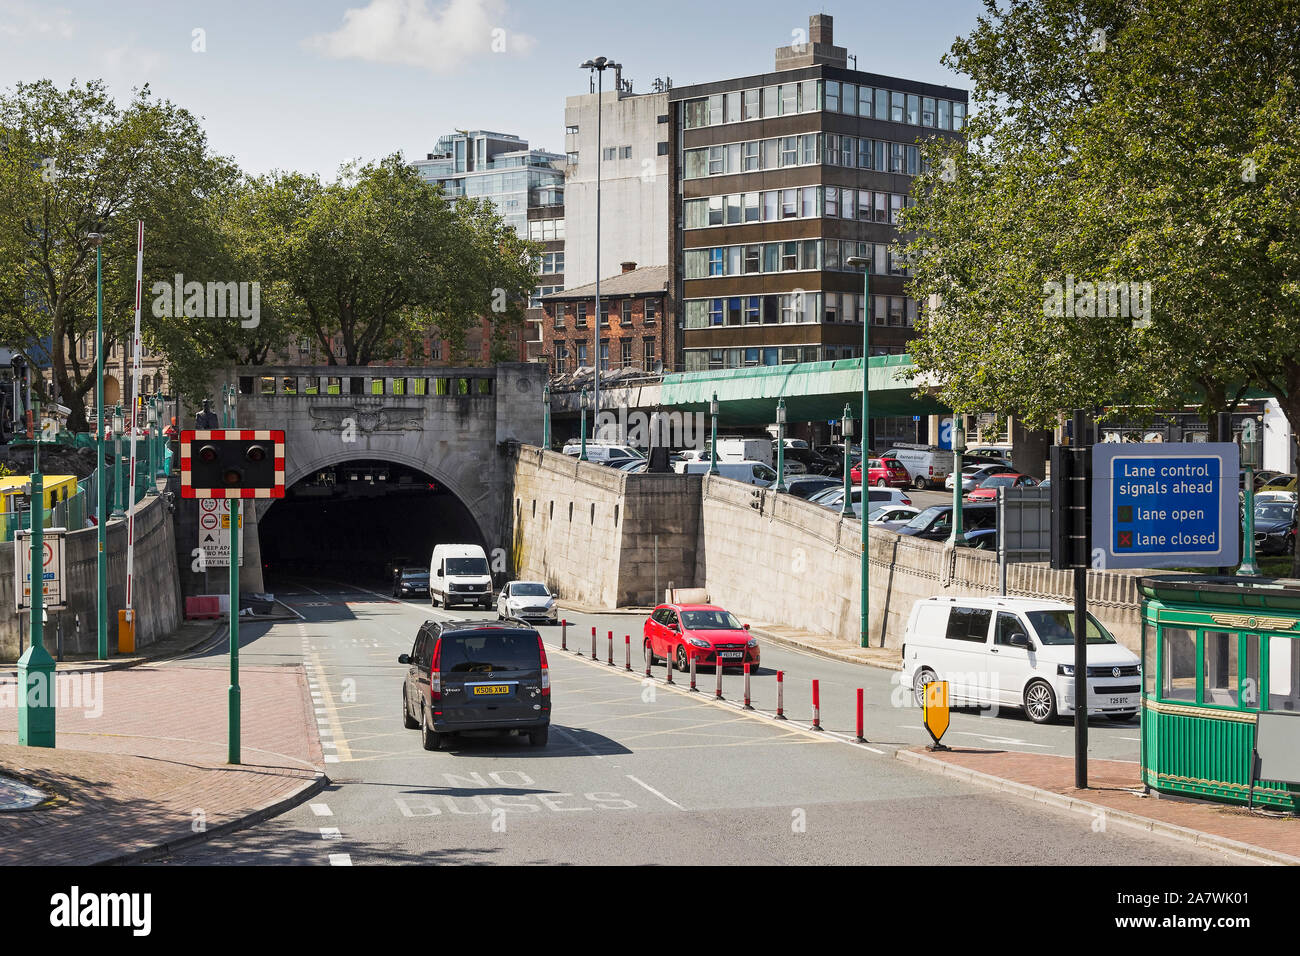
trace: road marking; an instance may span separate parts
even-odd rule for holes
[[[343,836],[339,827],[320,827],[320,835],[323,840],[341,840]]]
[[[985,735],[972,732],[954,731],[957,735],[972,736],[993,743],[1037,747],[1051,747],[1051,744],[1042,744],[1034,743],[1015,738],[1004,737],[992,735]]]
[[[353,865],[349,854],[344,853],[342,854],[329,854],[329,864],[332,866],[351,866]]]
[[[686,808],[672,800],[659,791],[639,779],[631,774],[626,774],[628,778],[654,795],[680,810],[685,811]]]
[[[326,762],[337,762],[341,759],[345,760],[352,758],[347,736],[344,732],[334,701],[329,680],[321,681],[321,687],[324,707],[314,707],[318,725],[328,724],[331,731],[329,736],[337,741],[338,755],[328,754],[324,758]],[[313,665],[319,667],[319,659],[314,652],[311,658]]]
[[[332,816],[332,812],[326,804],[322,803],[313,803],[309,805],[313,813],[317,816]]]

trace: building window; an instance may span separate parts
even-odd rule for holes
[[[579,132],[579,127],[576,125],[570,125],[566,127],[566,135],[577,135]]]
[[[604,300],[600,305],[599,323],[601,328],[608,328],[610,319],[609,316],[610,304],[609,300]]]
[[[655,357],[656,353],[655,340],[653,337],[645,337],[643,340],[643,362],[644,368],[648,371],[654,368],[656,359]]]
[[[587,327],[587,304],[585,301],[577,302],[576,309],[575,328],[582,329]]]
[[[626,368],[632,365],[632,351],[633,343],[631,339],[622,339],[620,342],[620,358],[621,366]]]
[[[890,96],[890,119],[892,122],[901,123],[905,121],[905,95],[900,92],[892,92]]]
[[[561,329],[565,328],[565,307],[563,303],[556,303],[554,307],[554,323],[553,327],[557,329]]]
[[[840,110],[840,82],[827,80],[825,88],[826,93],[825,100],[825,110],[837,112]]]
[[[654,324],[657,316],[657,302],[655,298],[647,296],[644,300],[644,317],[643,324],[648,325]]]
[[[657,142],[657,156],[666,156],[669,152],[669,145],[667,141]]]
[[[966,113],[966,105],[961,103],[952,103],[952,130],[964,130]]]
[[[908,94],[906,98],[906,121],[912,125],[920,125],[920,97],[915,94]]]
[[[626,325],[631,325],[633,317],[632,299],[624,299],[621,303],[621,324]]]
[[[708,324],[711,326],[723,325],[723,300],[719,299],[709,300],[708,315]]]
[[[767,118],[779,115],[779,91],[777,86],[773,85],[762,88],[762,117]]]
[[[857,113],[857,85],[850,83],[844,83],[842,90],[841,105],[840,109],[844,113],[852,115]]]
[[[740,101],[741,93],[738,91],[725,93],[724,116],[724,122],[729,123],[733,123],[740,120]]]
[[[566,343],[561,342],[557,342],[555,349],[555,374],[565,374],[568,352]]]
[[[761,315],[761,298],[757,296],[750,296],[745,301],[745,313],[744,320],[745,324],[759,324]]]
[[[721,276],[725,274],[724,248],[714,248],[709,250],[709,276]]]
[[[779,88],[780,104],[779,111],[781,115],[793,114],[798,112],[798,88],[797,84],[781,84]]]
[[[720,94],[710,96],[707,100],[708,120],[708,125],[720,125],[723,121],[723,96]]]
[[[928,127],[934,127],[936,122],[935,109],[935,99],[931,97],[922,97],[921,124]]]
[[[742,118],[747,120],[760,118],[760,97],[761,91],[757,89],[744,90],[743,97]]]
[[[617,147],[605,147],[602,152],[602,158],[607,161],[611,161],[615,159],[617,154]]]
[[[630,159],[632,154],[632,147],[629,145],[619,147],[619,159]]]
[[[817,79],[804,80],[800,85],[800,112],[808,112],[820,110],[822,106],[820,99],[820,83]]]
[[[708,125],[708,104],[705,98],[694,99],[685,102],[685,124],[687,129],[699,128]]]
[[[937,104],[937,108],[938,128],[946,130],[951,128],[950,116],[951,114],[951,103],[946,100],[939,100]]]
[[[588,365],[588,343],[584,342],[579,342],[576,347],[577,353],[577,366],[580,367]]]
[[[745,274],[761,273],[761,245],[749,245],[744,248],[744,257],[743,270]]]

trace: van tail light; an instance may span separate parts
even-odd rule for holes
[[[550,685],[548,661],[544,645],[540,635],[538,635],[541,669],[541,684],[542,694],[545,698],[550,696]]]
[[[933,466],[929,466],[928,469],[928,474],[932,476],[934,472],[933,470]]]
[[[440,658],[441,638],[440,636],[435,644],[431,660],[430,687],[430,692],[431,702],[440,702],[442,698],[440,672]]]

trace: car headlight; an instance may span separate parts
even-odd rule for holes
[[[751,636],[747,642],[747,647],[756,647],[758,643],[756,638]]]
[[[1074,676],[1074,665],[1058,664],[1057,672],[1059,676]]]
[[[707,641],[703,639],[695,637],[686,638],[687,642],[696,647],[708,649],[713,646]]]

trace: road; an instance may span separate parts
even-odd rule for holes
[[[651,683],[623,670],[623,646],[616,647],[616,667],[604,663],[609,629],[621,638],[641,621],[626,615],[576,616],[569,633],[584,653],[561,652],[559,628],[545,628],[555,705],[550,746],[539,750],[516,738],[458,738],[450,751],[431,753],[399,722],[404,668],[396,656],[409,650],[420,620],[478,617],[470,612],[430,609],[427,602],[397,601],[359,586],[316,582],[293,584],[279,594],[304,620],[243,627],[241,659],[249,664],[305,665],[311,677],[332,785],[307,803],[256,827],[218,838],[166,861],[182,864],[566,863],[679,864],[710,863],[898,864],[922,862],[1028,864],[1072,860],[1100,864],[1216,864],[1229,858],[1161,841],[1114,825],[1097,833],[1089,817],[1051,810],[906,766],[890,756],[895,748],[920,742],[915,710],[888,703],[890,673],[768,647],[754,687],[755,705],[771,710],[775,667],[789,668],[786,725],[738,709],[742,677],[725,676],[726,704],[662,684],[662,666]],[[960,714],[950,733],[1013,739],[1022,747],[1060,753],[1069,727],[1036,728],[1022,719],[983,718]],[[822,675],[826,734],[809,732],[805,674],[815,664]],[[854,744],[843,733],[852,729],[852,689],[869,687],[868,745]],[[224,668],[224,650],[216,643],[190,658]],[[1100,749],[1134,730],[1101,727]],[[599,633],[599,662],[590,661],[590,627]],[[700,682],[711,691],[714,675],[706,673]]]

